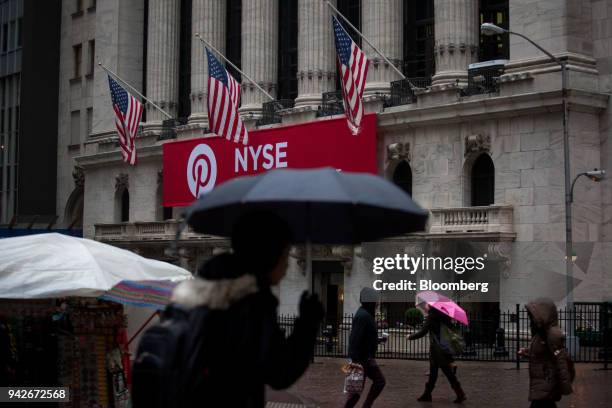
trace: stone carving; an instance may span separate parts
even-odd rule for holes
[[[72,175],[75,185],[75,187],[79,188],[83,188],[84,186],[84,172],[82,167],[78,166],[74,166],[72,173]]]
[[[475,134],[465,137],[465,150],[464,157],[474,153],[490,152],[491,148],[491,139],[489,135]]]
[[[510,277],[510,273],[512,264],[512,244],[509,242],[498,242],[496,243],[492,243],[488,245],[488,253],[493,254],[493,259],[497,260],[499,269],[503,278],[507,279]]]
[[[340,245],[336,246],[324,245],[313,245],[311,249],[311,254],[312,260],[318,260],[341,261],[345,274],[350,275],[352,268],[354,250],[352,246],[348,246]],[[296,258],[298,267],[299,267],[303,275],[305,276],[307,267],[306,262],[306,250],[305,246],[296,246],[291,248],[290,253],[291,257]]]
[[[128,175],[124,173],[120,173],[118,176],[117,174],[115,186],[116,191],[121,191],[121,190],[129,188],[129,180]]]
[[[387,161],[398,160],[405,160],[410,161],[410,142],[402,143],[392,143],[387,146]]]

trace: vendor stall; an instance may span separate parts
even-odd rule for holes
[[[66,386],[70,388],[70,402],[57,404],[61,407],[123,408],[129,406],[129,364],[127,322],[123,304],[153,309],[152,313],[164,307],[174,286],[180,281],[192,277],[189,272],[174,265],[141,257],[131,252],[94,241],[52,234],[4,239],[0,240],[0,313],[0,341],[2,348],[0,385],[27,386]]]

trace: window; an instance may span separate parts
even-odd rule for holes
[[[279,34],[278,67],[278,99],[295,99],[297,96],[297,54],[298,0],[286,0],[279,2]]]
[[[76,110],[71,112],[71,123],[70,144],[73,145],[79,144],[81,140],[80,131],[80,111]]]
[[[192,10],[192,0],[181,0],[180,22],[179,67],[179,83],[178,118],[185,118],[189,117],[191,110],[190,90],[191,84],[191,43],[193,35],[191,30]]]
[[[412,172],[410,166],[408,162],[403,160],[399,162],[393,173],[393,183],[395,184],[412,197]]]
[[[19,18],[18,20],[17,35],[17,46],[18,48],[22,46],[22,42],[23,24],[23,18]]]
[[[90,3],[89,10],[94,10],[96,8],[97,2],[96,0],[90,0]]]
[[[487,22],[492,23],[506,29],[509,29],[509,9],[508,0],[480,0],[480,24]],[[480,38],[479,61],[486,61],[498,59],[509,59],[509,35],[486,36],[481,34]]]
[[[128,188],[124,189],[121,195],[121,206],[120,221],[123,222],[128,222],[129,220],[129,193]]]
[[[13,21],[10,23],[9,38],[9,50],[12,50],[16,48],[17,27],[16,22],[17,21]]]
[[[472,206],[487,206],[494,203],[494,165],[489,155],[487,154],[482,154],[476,158],[472,167],[471,182],[471,202]]]
[[[337,7],[338,11],[348,19],[354,27],[361,31],[361,0],[337,0]],[[361,47],[361,37],[349,27],[347,25],[341,18],[339,18],[340,22],[345,29],[354,41]]]
[[[337,8],[341,14],[345,16],[350,21],[353,26],[359,30],[361,30],[361,0],[337,0]],[[339,19],[341,24],[354,41],[361,47],[361,37],[353,30],[340,18]],[[336,68],[336,90],[340,91],[342,82],[340,76]]]
[[[434,75],[435,71],[434,42],[434,0],[422,0],[420,1],[404,1],[404,25],[403,29],[404,41],[404,63],[403,70],[405,75],[410,78],[421,77],[429,78]]]
[[[4,23],[6,24],[3,24],[2,33],[2,52],[4,52],[4,53],[8,51],[8,38],[9,32],[8,23]]]
[[[241,42],[242,0],[227,0],[226,23],[226,55],[229,60],[239,68],[241,67]],[[232,67],[227,64],[227,69],[233,77],[240,81],[240,74]],[[284,4],[284,1],[279,2]]]
[[[87,124],[87,130],[86,134],[87,136],[91,135],[92,131],[93,117],[93,108],[89,107],[91,108],[87,108],[86,114]]]
[[[95,64],[95,40],[89,40],[88,45],[88,51],[89,61],[88,74],[93,76]]]
[[[80,78],[81,76],[82,51],[82,46],[83,45],[79,44],[73,46],[73,78]]]
[[[76,9],[75,12],[78,13],[83,11],[84,3],[83,5],[83,0],[75,0],[75,5]]]

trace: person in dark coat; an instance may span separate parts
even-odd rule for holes
[[[352,327],[349,339],[349,346],[348,355],[352,362],[362,365],[364,369],[364,375],[372,380],[372,384],[362,407],[371,407],[386,385],[386,381],[375,359],[378,343],[378,332],[375,320],[375,313],[377,294],[375,290],[371,288],[363,288],[360,293],[360,298],[361,306],[357,311],[352,322]],[[361,394],[355,393],[349,393],[346,398],[345,407],[354,407],[359,400]]]
[[[434,308],[427,305],[428,313],[422,328],[417,332],[408,336],[409,341],[421,338],[429,333],[430,349],[429,359],[430,365],[428,381],[425,386],[425,392],[416,400],[424,402],[432,402],[432,393],[436,383],[438,375],[438,371],[441,370],[447,378],[456,395],[455,403],[460,403],[466,400],[466,395],[456,377],[453,356],[441,348],[440,343],[440,338],[442,325],[451,326],[451,319],[446,315]]]
[[[568,395],[572,393],[572,379],[573,375],[565,346],[565,337],[558,325],[557,309],[552,299],[540,298],[528,303],[526,307],[530,318],[532,337],[529,349],[519,349],[519,355],[529,356],[529,377],[530,381],[529,398],[531,408],[554,408],[563,395]]]
[[[207,361],[205,387],[190,406],[231,407],[265,407],[265,384],[277,389],[288,388],[305,372],[312,358],[319,324],[323,316],[323,307],[315,295],[302,294],[299,304],[299,316],[295,321],[291,335],[286,338],[277,321],[278,302],[270,287],[279,283],[286,273],[291,233],[285,222],[271,213],[252,213],[241,218],[237,223],[232,236],[233,254],[226,253],[213,257],[199,271],[196,279],[183,282],[175,288],[171,301],[187,309],[204,306],[210,310],[209,333],[205,336]]]

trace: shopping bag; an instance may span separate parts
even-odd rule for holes
[[[360,394],[364,387],[365,378],[363,366],[357,363],[351,362],[343,366],[342,370],[345,374],[344,393],[352,393]]]

